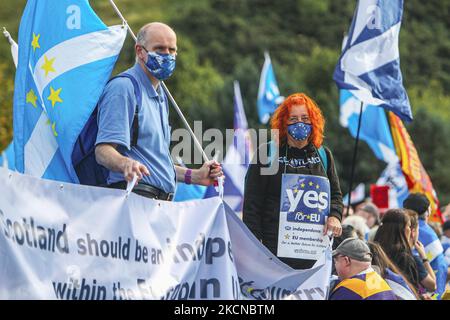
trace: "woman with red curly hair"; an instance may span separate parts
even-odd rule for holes
[[[243,215],[243,221],[261,242],[284,262],[296,269],[307,269],[312,267],[317,259],[304,259],[305,255],[287,254],[278,254],[283,235],[279,235],[281,213],[284,202],[282,195],[282,182],[285,178],[285,174],[294,174],[301,178],[314,176],[327,178],[330,186],[328,218],[323,217],[323,239],[328,235],[340,236],[342,231],[341,224],[343,204],[339,181],[336,171],[332,154],[328,148],[322,146],[324,134],[325,121],[321,111],[312,99],[302,93],[296,93],[288,97],[277,109],[273,115],[271,122],[271,128],[277,130],[275,141],[260,146],[260,148],[266,148],[272,159],[268,164],[263,164],[261,160],[253,161],[249,168],[246,176]],[[278,164],[272,175],[262,174],[262,167],[270,167]]]

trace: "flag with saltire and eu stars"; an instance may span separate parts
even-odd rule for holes
[[[107,27],[93,11],[87,0],[28,0],[19,26],[19,54],[15,82],[13,118],[14,129],[15,162],[17,171],[34,176],[49,179],[77,183],[78,179],[71,163],[72,150],[79,134],[93,111],[116,62],[126,36],[126,29],[123,25]]]

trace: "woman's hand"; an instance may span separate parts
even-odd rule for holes
[[[427,257],[425,249],[423,245],[420,241],[418,241],[415,243],[415,247],[421,258],[422,259],[426,259]]]
[[[342,227],[340,221],[335,217],[328,217],[328,218],[324,227],[324,232],[323,234],[325,235],[330,231],[334,237],[339,237],[342,233]]]

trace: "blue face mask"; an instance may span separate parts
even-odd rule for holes
[[[298,122],[290,125],[288,125],[287,130],[289,134],[294,140],[301,141],[306,140],[309,136],[311,132],[312,128],[312,126],[313,125],[302,122]]]
[[[165,80],[169,78],[175,70],[176,62],[176,56],[169,54],[164,54],[153,52],[148,52],[148,59],[146,63],[146,66],[149,71],[156,79],[161,80]]]

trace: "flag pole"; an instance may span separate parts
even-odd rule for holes
[[[363,105],[363,101],[361,101],[360,107],[360,111],[358,121],[357,133],[354,147],[352,163],[350,180],[349,187],[348,198],[347,211],[347,215],[348,217],[349,213],[351,202],[351,196],[354,174],[356,163],[357,153],[359,138],[362,119]]]
[[[202,156],[205,162],[210,161],[203,149],[201,145],[190,126],[181,110],[173,97],[167,87],[162,80],[160,83],[164,91],[168,97],[176,111],[185,125],[194,141],[195,145],[202,154]],[[136,36],[128,24],[126,20],[114,2],[114,0],[109,0],[109,1],[117,14],[120,18],[125,26],[126,26],[128,31],[134,40],[134,41],[138,41]]]

